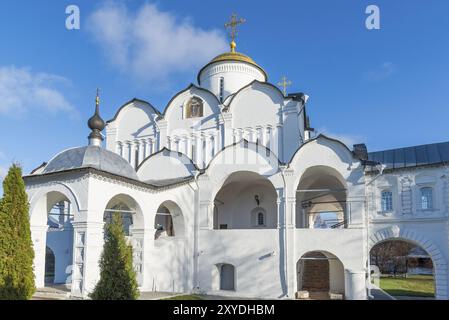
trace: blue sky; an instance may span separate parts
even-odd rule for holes
[[[12,161],[20,162],[26,173],[65,148],[86,144],[88,132],[86,121],[93,112],[95,89],[101,87],[101,111],[104,119],[110,119],[123,103],[135,97],[146,100],[162,111],[173,95],[196,80],[197,70],[216,54],[226,50],[227,38],[223,25],[233,11],[247,19],[237,39],[238,51],[248,54],[266,70],[272,83],[277,83],[284,73],[292,80],[291,92],[303,91],[310,96],[308,111],[314,128],[350,143],[365,142],[370,151],[449,140],[449,18],[449,0],[367,1],[360,0],[256,1],[154,1],[16,0],[0,1],[0,176]],[[365,29],[365,8],[372,3],[379,6],[381,14],[381,30]],[[66,7],[71,4],[79,5],[81,13],[81,30],[66,30]]]

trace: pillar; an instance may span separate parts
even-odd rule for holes
[[[366,283],[366,275],[365,270],[355,270],[345,269],[345,298],[348,300],[367,300]]]
[[[222,145],[221,148],[223,148],[233,143],[234,136],[232,126],[232,114],[230,113],[222,113],[224,123],[222,127],[223,129]]]
[[[104,222],[73,222],[74,232],[74,251],[72,281],[72,295],[82,297],[87,297],[90,292],[92,292],[100,276],[99,262],[103,248],[104,236]]]
[[[46,224],[42,226],[30,226],[31,232],[31,236],[33,245],[34,253],[34,262],[33,260],[34,265],[35,285],[38,288],[43,288],[45,285],[45,269],[46,247],[46,239],[48,227]]]

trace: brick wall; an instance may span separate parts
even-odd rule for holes
[[[329,264],[328,260],[308,260],[306,259],[301,262],[304,263],[302,270],[302,289],[310,291],[329,291]],[[324,259],[326,258],[323,254],[319,253],[309,253],[304,256],[304,258],[315,258]]]

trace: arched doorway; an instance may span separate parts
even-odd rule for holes
[[[53,251],[47,246],[46,248],[45,265],[45,284],[52,284],[54,283],[55,273],[55,256]]]
[[[372,247],[370,251],[371,277],[372,282],[391,295],[400,299],[404,297],[423,297],[431,298],[435,297],[435,279],[434,264],[431,257],[425,249],[413,242],[402,239],[388,239],[378,243]]]
[[[303,255],[297,262],[297,292],[306,292],[309,297],[313,299],[317,299],[344,298],[345,289],[344,276],[344,267],[340,260],[332,254],[322,251],[312,251]]]
[[[144,236],[143,232],[144,224],[142,211],[136,200],[130,196],[125,194],[119,194],[109,200],[104,211],[103,217],[105,224],[105,226],[112,221],[112,215],[119,214],[122,220],[123,230],[129,244],[133,249],[133,264],[136,274],[137,282],[140,287],[143,283],[143,270]]]
[[[253,172],[242,171],[233,173],[226,179],[221,188],[216,195],[214,201],[214,208],[213,225],[214,229],[244,229],[267,228],[276,228],[277,224],[277,208],[276,204],[277,198],[277,193],[271,181],[265,177]]]
[[[72,207],[71,203],[65,195],[59,192],[49,192],[46,196],[48,213],[47,218],[46,250],[45,255],[45,286],[63,285],[68,289],[70,289],[72,278],[73,250],[73,228],[72,224],[73,220]]]
[[[296,228],[312,228],[316,229],[329,228],[345,228],[349,222],[350,214],[350,208],[346,205],[347,194],[346,183],[339,173],[335,169],[325,166],[316,166],[307,169],[302,176],[296,191]]]

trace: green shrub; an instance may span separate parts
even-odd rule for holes
[[[18,165],[14,164],[10,168],[8,173],[3,182],[4,195],[0,202],[0,300],[21,300],[30,299],[35,290],[33,267],[34,252],[32,244],[29,217],[29,206],[21,169]]]
[[[90,297],[95,300],[133,300],[137,299],[139,295],[135,272],[133,268],[132,257],[132,247],[127,244],[123,230],[121,218],[119,213],[114,213],[112,219],[112,221],[106,225],[105,241],[103,251],[100,262],[100,279]]]

